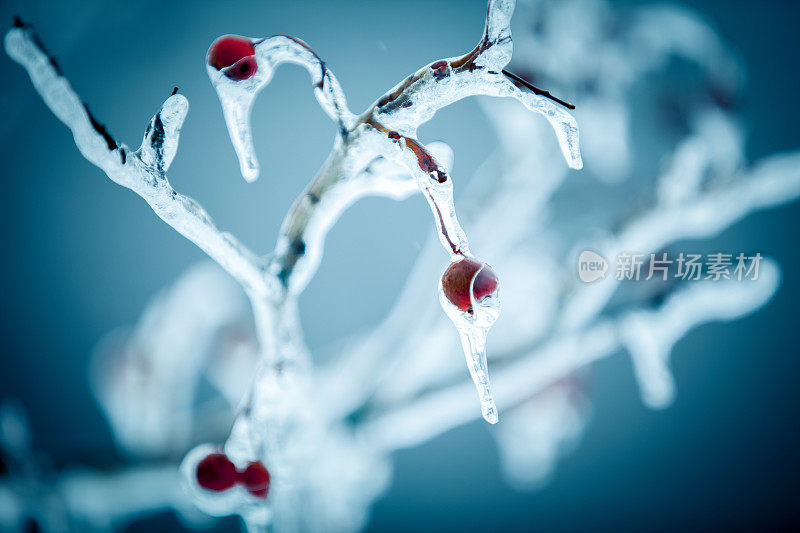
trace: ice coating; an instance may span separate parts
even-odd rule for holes
[[[222,451],[211,444],[203,444],[196,447],[186,455],[180,466],[184,489],[191,494],[196,505],[204,512],[212,516],[225,516],[231,514],[231,510],[235,509],[248,523],[251,531],[266,531],[271,519],[271,510],[269,506],[265,506],[262,499],[248,492],[245,487],[237,483],[226,490],[216,491],[207,490],[198,483],[197,476],[197,465],[210,454],[220,453]],[[241,461],[235,466],[239,471],[243,470],[247,463]]]

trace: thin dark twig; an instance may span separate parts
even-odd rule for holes
[[[550,92],[536,87],[521,77],[504,69],[502,73],[518,83],[529,89],[535,94],[546,97],[571,110],[575,109],[575,106],[558,98],[553,96]]]

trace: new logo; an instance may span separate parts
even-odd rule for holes
[[[583,250],[578,257],[578,276],[582,282],[589,283],[605,278],[609,266],[607,260],[597,253],[590,250]]]

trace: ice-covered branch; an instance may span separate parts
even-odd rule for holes
[[[407,78],[381,98],[361,116],[360,120],[378,122],[390,130],[399,132],[407,137],[415,137],[417,128],[432,118],[436,111],[466,97],[477,95],[514,98],[520,101],[530,110],[544,115],[554,128],[564,155],[571,168],[582,169],[577,124],[574,118],[558,104],[571,108],[572,106],[554,97],[548,92],[537,88],[504,69],[511,58],[513,46],[511,37],[510,24],[515,2],[511,0],[491,0],[488,6],[484,35],[474,50],[461,57],[444,59],[431,63]]]
[[[148,309],[133,335],[98,352],[107,365],[95,374],[95,391],[121,443],[155,454],[195,443],[202,437],[215,444],[198,447],[184,459],[184,480],[200,506],[212,514],[241,513],[254,531],[272,521],[276,530],[359,528],[371,501],[387,487],[390,451],[425,441],[479,416],[473,406],[476,385],[486,419],[497,413],[489,393],[484,346],[487,323],[496,318],[496,278],[489,266],[472,258],[463,227],[512,288],[504,294],[505,314],[494,330],[490,357],[499,405],[509,412],[504,424],[493,429],[507,470],[518,482],[539,478],[550,469],[561,445],[579,435],[586,419],[581,377],[592,362],[625,349],[630,355],[645,403],[663,408],[675,392],[668,359],[674,345],[689,329],[712,320],[735,319],[760,307],[776,289],[779,275],[772,263],[763,264],[759,281],[625,285],[621,305],[607,305],[622,285],[610,279],[584,287],[574,274],[574,250],[584,244],[611,258],[624,248],[647,254],[684,238],[708,238],[753,211],[795,199],[800,195],[799,155],[783,154],[749,165],[744,155],[742,126],[716,96],[681,94],[680,125],[665,125],[631,105],[634,86],[651,112],[665,103],[660,93],[634,85],[647,75],[648,84],[677,54],[701,70],[701,90],[730,93],[737,78],[725,46],[695,16],[671,8],[635,10],[638,16],[616,19],[601,1],[545,0],[521,22],[513,75],[508,66],[512,51],[510,24],[513,1],[489,1],[485,30],[477,46],[466,55],[430,63],[396,86],[358,117],[351,114],[332,72],[306,44],[286,35],[257,39],[223,36],[209,50],[209,73],[219,93],[244,176],[252,180],[258,172],[249,127],[249,106],[280,64],[288,61],[307,68],[317,100],[337,126],[334,149],[285,217],[273,255],[262,258],[269,298],[251,297],[253,316],[239,329],[241,296],[218,276],[198,277],[196,270]],[[344,210],[365,194],[402,198],[419,190],[430,204],[435,230],[390,316],[370,334],[349,343],[332,366],[313,373],[298,318],[297,297],[317,270],[327,233]],[[445,106],[473,94],[500,97],[481,101],[502,147],[459,195],[459,217],[455,215],[449,148],[419,139],[417,128]],[[138,153],[125,152],[100,124],[86,114],[84,129],[101,143],[89,153],[134,161],[157,184],[175,153],[179,124],[175,100],[153,119]],[[578,104],[588,172],[571,175],[550,139],[553,128],[569,167],[581,167],[577,128],[566,104],[529,82],[559,85]],[[441,247],[451,259],[440,285],[440,304],[458,328],[473,384],[464,375],[457,340],[430,293],[442,260]],[[607,187],[627,177],[635,156],[637,170],[666,161],[666,170],[639,173],[628,188]],[[200,462],[221,467],[224,477],[201,477]],[[252,468],[272,475],[272,489],[246,473]],[[640,146],[630,133],[633,124],[647,141]],[[253,383],[236,412],[238,395],[251,379]],[[206,379],[202,402],[191,394]],[[181,386],[178,363],[190,365]],[[522,112],[517,101],[549,120]],[[90,482],[110,491],[113,486],[94,479]],[[141,417],[127,423],[129,409]],[[114,171],[125,162],[110,161]]]
[[[530,110],[543,114],[555,129],[562,151],[570,167],[581,168],[577,126],[571,115],[555,104],[546,95],[522,91],[503,70],[511,57],[512,47],[510,25],[514,1],[489,1],[485,32],[477,47],[466,56],[434,62],[406,79],[374,104],[360,119],[397,144],[400,149],[390,156],[404,164],[417,179],[420,188],[431,206],[441,243],[450,256],[451,262],[440,286],[441,305],[458,329],[471,375],[478,391],[484,417],[489,422],[497,422],[497,414],[489,387],[485,351],[486,335],[499,314],[499,300],[484,299],[485,305],[458,305],[448,292],[448,282],[454,279],[453,274],[472,261],[465,233],[456,218],[451,181],[415,137],[418,126],[431,119],[437,110],[468,96],[477,95],[510,96],[518,99]],[[475,302],[474,291],[482,272],[487,272],[489,293],[496,291],[496,278],[490,268],[476,266],[467,287],[467,300]]]
[[[269,262],[268,270],[294,294],[300,294],[316,271],[321,260],[326,235],[344,211],[359,199],[368,196],[384,196],[399,200],[419,191],[417,184],[406,168],[384,157],[375,155],[373,151],[353,148],[346,152],[335,150],[303,193],[297,199],[284,220],[275,250]],[[447,144],[440,142],[431,143],[430,150],[441,161],[445,172],[452,164],[453,153]],[[357,133],[352,135],[349,142],[357,143],[364,127]]]
[[[204,209],[195,201],[176,192],[168,182],[166,172],[176,152],[180,129],[188,111],[188,101],[180,93],[170,96],[152,120],[139,150],[134,152],[123,144],[119,144],[93,116],[75,92],[54,61],[43,48],[30,27],[18,21],[16,26],[5,35],[5,47],[8,55],[26,69],[36,89],[52,112],[71,130],[77,147],[86,159],[104,171],[111,180],[137,193],[150,205],[158,216],[203,250],[224,268],[247,289],[259,293],[265,292],[267,288],[258,258],[232,236],[218,229]]]
[[[325,196],[340,196],[339,187],[363,171],[369,162],[382,157],[406,167],[430,205],[440,239],[450,258],[450,265],[444,275],[440,293],[442,306],[459,331],[470,371],[477,386],[485,419],[495,423],[497,417],[488,383],[485,346],[487,332],[498,316],[497,279],[491,268],[472,257],[465,233],[457,220],[453,197],[453,184],[446,170],[415,136],[418,126],[431,119],[437,110],[468,96],[485,95],[516,98],[530,110],[544,115],[554,129],[567,162],[572,168],[582,168],[577,125],[573,117],[556,103],[561,101],[504,70],[511,57],[512,45],[510,26],[514,5],[513,0],[489,0],[485,30],[476,48],[465,56],[432,63],[406,79],[356,119],[347,110],[343,94],[335,78],[309,46],[293,37],[277,36],[265,39],[252,39],[236,36],[222,36],[213,43],[208,54],[208,73],[219,95],[244,177],[251,181],[259,174],[248,119],[256,94],[270,81],[276,66],[287,60],[306,66],[311,74],[321,105],[339,125],[339,133],[332,153],[286,217],[268,271],[287,292],[280,298],[301,292],[315,272],[320,259],[325,234],[338,216],[338,212],[322,207],[331,204]],[[339,201],[334,203],[340,212],[347,205]],[[464,301],[458,303],[456,294],[461,294]]]

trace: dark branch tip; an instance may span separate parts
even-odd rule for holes
[[[179,92],[179,88],[176,86],[175,86],[172,91],[171,95],[169,96],[173,96],[175,95]]]
[[[554,96],[548,91],[538,88],[523,78],[503,68],[502,73],[508,77],[517,85],[521,85],[532,91],[535,95],[543,96],[571,110],[575,110],[575,106]]]

